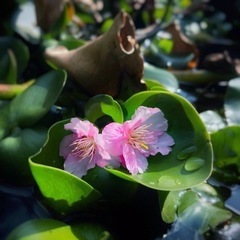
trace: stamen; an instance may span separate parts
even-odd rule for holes
[[[77,139],[69,146],[72,147],[72,154],[75,156],[81,158],[79,159],[83,159],[87,157],[91,157],[91,160],[95,150],[95,144],[93,138],[87,137],[83,137],[79,139]]]
[[[148,150],[149,148],[148,144],[152,142],[155,138],[152,133],[147,128],[151,125],[142,125],[132,130],[129,137],[129,143],[134,147],[140,150]]]

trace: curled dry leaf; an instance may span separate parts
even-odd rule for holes
[[[118,96],[120,89],[122,89],[122,85],[129,81],[129,85],[133,92],[137,92],[145,89],[146,88],[145,84],[141,82],[143,74],[143,60],[140,54],[140,50],[135,38],[135,27],[130,15],[123,11],[121,11],[115,18],[113,24],[109,30],[104,34],[82,46],[73,50],[69,50],[62,46],[55,48],[46,50],[45,55],[46,59],[61,68],[65,69],[69,74],[79,85],[82,89],[90,95],[95,95],[103,93],[108,94],[114,97]]]

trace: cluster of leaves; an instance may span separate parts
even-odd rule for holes
[[[143,77],[147,86],[147,90],[134,94],[125,100],[104,94],[89,97],[72,83],[70,78],[64,70],[55,70],[45,62],[43,51],[49,46],[63,45],[70,49],[78,47],[94,34],[106,31],[116,10],[123,7],[134,16],[134,20],[142,27],[152,23],[150,11],[144,11],[147,5],[153,12],[153,16],[169,21],[176,10],[185,9],[191,1],[166,1],[166,6],[157,0],[156,8],[151,8],[151,1],[146,1],[144,7],[139,1],[111,1],[100,11],[95,3],[84,6],[69,1],[63,8],[59,18],[52,24],[39,21],[44,32],[32,25],[28,30],[26,22],[22,24],[22,14],[33,10],[32,1],[23,1],[17,5],[22,11],[15,11],[11,20],[5,24],[5,36],[0,37],[0,52],[2,57],[0,61],[0,156],[1,181],[5,187],[7,184],[30,187],[35,192],[31,195],[45,212],[17,227],[8,235],[7,239],[32,239],[33,235],[42,239],[174,239],[184,239],[189,238],[206,239],[230,237],[235,240],[240,227],[238,214],[239,210],[234,203],[239,194],[233,186],[238,186],[240,169],[239,161],[240,152],[238,147],[240,135],[240,82],[237,71],[227,72],[224,76],[211,70],[191,70],[197,63],[196,47],[187,43],[188,51],[178,54],[178,47],[174,46],[174,39],[165,39],[156,35],[151,38],[145,38],[141,45],[145,58]],[[122,169],[107,169],[93,168],[82,180],[63,170],[63,160],[59,155],[59,143],[67,133],[64,129],[64,125],[71,117],[76,116],[87,119],[101,128],[111,121],[122,122],[129,119],[140,105],[161,108],[169,124],[169,134],[174,138],[175,144],[172,153],[164,157],[159,155],[149,158],[149,168],[145,173],[133,176]],[[197,101],[206,100],[209,93],[209,85],[219,90],[224,79],[224,94],[217,91],[211,101],[223,101],[218,109],[205,106],[200,108]],[[103,19],[104,14],[114,14],[109,18]],[[191,92],[186,94],[185,87],[190,87]],[[12,219],[11,212],[7,212],[8,218]],[[177,30],[171,30],[172,37]],[[10,25],[14,32],[8,30]],[[171,67],[171,71],[164,68]],[[4,235],[9,233],[3,230]]]

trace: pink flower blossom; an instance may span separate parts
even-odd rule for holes
[[[122,124],[118,123],[111,123],[106,126],[105,127],[102,132],[103,138],[105,142],[105,148],[111,155],[120,157],[122,166],[128,169],[131,174],[135,175],[138,173],[142,173],[146,170],[148,166],[147,157],[151,155],[155,155],[160,152],[163,155],[167,155],[172,150],[170,146],[174,145],[174,140],[166,132],[168,125],[167,121],[164,116],[161,110],[157,108],[152,108],[140,106],[132,117],[131,120],[127,121]]]
[[[60,154],[65,160],[64,165],[64,169],[69,172],[81,178],[82,176],[86,174],[88,170],[96,166],[104,167],[109,164],[113,166],[120,166],[116,159],[111,157],[104,149],[102,136],[99,132],[98,128],[93,125],[93,124],[86,120],[83,121],[77,118],[72,118],[70,123],[64,125],[65,129],[73,132],[73,133],[64,137],[60,144]]]

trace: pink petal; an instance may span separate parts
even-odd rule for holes
[[[62,140],[60,144],[60,149],[59,153],[61,157],[62,156],[65,160],[71,152],[73,150],[70,147],[70,146],[73,142],[73,141],[77,139],[77,135],[75,134],[71,134],[66,136],[62,139]]]
[[[73,155],[69,155],[67,159],[65,160],[64,165],[64,169],[70,173],[81,178],[82,176],[87,174],[87,170],[88,170],[94,167],[95,165],[96,164],[92,161],[90,161],[90,158],[87,158],[79,160],[75,157]]]
[[[149,126],[148,129],[150,131],[162,132],[167,130],[168,126],[167,121],[164,117],[164,115],[162,111],[158,108],[152,108],[148,107],[140,106],[132,117],[132,121],[135,122],[137,121],[142,123],[140,124],[143,124]]]
[[[147,169],[148,163],[146,157],[140,153],[137,149],[133,148],[130,144],[125,144],[124,147],[123,155],[126,167],[132,175],[136,175],[138,173],[142,173]]]
[[[151,155],[154,155],[158,153],[158,152],[162,154],[162,155],[166,155],[170,153],[169,152],[173,151],[172,150],[171,146],[174,145],[174,141],[172,137],[166,133],[163,133],[158,139],[158,144],[150,146]]]
[[[86,136],[95,136],[93,135],[98,134],[98,130],[92,123],[87,120],[83,120],[76,118],[72,118],[70,123],[69,123],[64,126],[66,130],[69,130],[77,134],[79,136],[77,137]]]
[[[104,142],[102,134],[97,134],[95,138],[95,142],[97,146],[96,148],[97,150],[95,155],[96,159],[95,161],[98,166],[101,167],[111,166],[115,168],[119,167],[120,165],[120,161],[119,157],[110,155],[105,149],[104,146]]]
[[[122,128],[122,124],[116,123],[111,123],[107,125],[103,128],[102,134],[104,142],[104,149],[109,152],[110,155],[117,156],[122,155],[123,142],[124,143],[125,142],[124,133]]]

